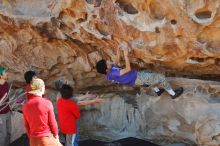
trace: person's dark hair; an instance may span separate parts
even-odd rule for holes
[[[65,80],[61,79],[56,81],[55,82],[55,86],[57,90],[60,90],[65,83]]]
[[[68,99],[72,97],[73,95],[73,89],[70,85],[64,84],[64,86],[63,84],[60,90],[60,91],[62,98]]]
[[[96,69],[98,73],[105,74],[107,74],[107,70],[106,72],[107,68],[106,60],[102,59],[103,60],[98,61],[96,65]]]
[[[33,77],[37,75],[36,74],[34,71],[27,71],[26,73],[25,71],[24,77],[27,84],[30,84],[32,80]]]

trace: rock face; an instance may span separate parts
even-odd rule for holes
[[[118,46],[123,46],[127,43],[131,50],[130,55],[130,59],[133,67],[138,69],[143,68],[148,68],[157,72],[162,72],[169,76],[177,76],[195,78],[218,79],[220,70],[220,52],[219,48],[220,44],[220,14],[219,10],[220,0],[36,0],[0,0],[0,64],[8,68],[10,82],[19,87],[21,87],[24,82],[23,76],[24,72],[31,69],[36,71],[38,75],[46,81],[47,87],[53,88],[55,80],[62,77],[74,84],[76,89],[79,91],[110,85],[105,82],[103,77],[97,74],[95,70],[95,63],[102,58],[115,61],[116,57],[115,53]],[[96,126],[101,125],[107,122],[103,127],[111,128],[110,137],[114,138],[111,134],[120,136],[127,135],[137,135],[143,138],[154,138],[158,136],[173,137],[181,140],[186,139],[202,145],[219,145],[219,131],[218,96],[218,83],[214,83],[198,81],[194,82],[189,80],[185,82],[181,80],[177,86],[184,85],[187,90],[184,97],[175,102],[167,97],[162,98],[143,95],[137,97],[131,94],[131,98],[135,97],[138,108],[134,109],[130,104],[126,104],[123,99],[116,96],[108,99],[100,108],[100,113],[91,112],[87,113],[83,119],[87,120],[94,114],[100,120],[94,121]],[[82,124],[86,127],[85,120]],[[101,133],[96,128],[98,135]],[[118,117],[123,118],[118,121]],[[92,121],[88,124],[93,124]],[[109,119],[113,120],[108,122]]]
[[[194,143],[203,146],[220,146],[220,130],[219,126],[220,118],[220,83],[212,81],[205,81],[193,79],[175,78],[169,78],[171,85],[175,88],[181,85],[184,89],[184,94],[180,97],[174,100],[169,97],[167,93],[163,93],[160,97],[156,96],[154,92],[148,88],[143,88],[141,92],[133,90],[130,88],[117,88],[119,89],[111,88],[97,88],[96,92],[105,100],[103,104],[87,107],[81,110],[81,118],[79,122],[80,126],[80,132],[81,138],[86,138],[88,137],[103,140],[116,140],[127,137],[135,137],[150,140],[161,145],[165,145],[177,142],[181,142],[193,146]],[[12,114],[12,134],[11,141],[12,141],[21,136],[24,132],[22,119],[22,115],[16,112]],[[54,104],[56,101],[57,92],[51,90],[47,96]],[[105,93],[106,91],[110,91],[110,93]]]
[[[215,146],[220,145],[220,141],[219,137],[220,131],[219,125],[220,119],[219,98],[220,84],[217,82],[210,82],[198,80],[176,78],[171,80],[172,85],[183,86],[185,91],[183,95],[173,101],[166,93],[159,97],[150,92],[138,94],[139,92],[133,94],[129,94],[124,90],[117,93],[103,94],[103,98],[106,98],[105,102],[99,106],[93,107],[93,110],[83,111],[83,116],[80,121],[80,126],[83,133],[89,136],[97,138],[112,140],[128,137],[138,137],[144,139],[153,139],[158,143],[163,145],[177,141],[189,143],[195,143],[204,146]],[[163,139],[167,139],[168,143],[159,142]]]
[[[138,0],[136,1],[128,0],[41,0],[37,1],[31,0],[18,1],[14,0],[4,0],[0,2],[0,30],[1,34],[0,39],[0,64],[7,66],[11,75],[14,76],[11,80],[18,82],[23,82],[23,72],[29,69],[34,69],[38,72],[40,76],[46,80],[48,85],[52,85],[51,81],[61,76],[67,77],[70,80],[75,80],[78,88],[87,86],[102,85],[102,82],[95,72],[94,68],[96,61],[102,58],[109,59],[114,61],[116,48],[123,42],[127,42],[133,51],[129,54],[133,65],[138,68],[147,68],[173,76],[204,77],[218,77],[220,69],[219,46],[219,15],[218,8],[220,4],[219,0],[162,0]]]

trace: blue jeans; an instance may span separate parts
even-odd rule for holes
[[[78,146],[78,141],[79,135],[77,134],[66,134],[66,141],[65,146]]]

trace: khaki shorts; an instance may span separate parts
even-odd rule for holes
[[[35,138],[31,137],[30,140],[30,146],[64,146],[52,136],[48,136],[48,137]]]

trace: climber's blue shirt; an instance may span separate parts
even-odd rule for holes
[[[133,70],[132,70],[125,74],[120,76],[120,71],[122,69],[113,65],[112,66],[111,70],[107,73],[106,78],[106,79],[111,81],[114,82],[125,85],[134,86],[135,84],[135,82],[137,78],[137,71]]]

